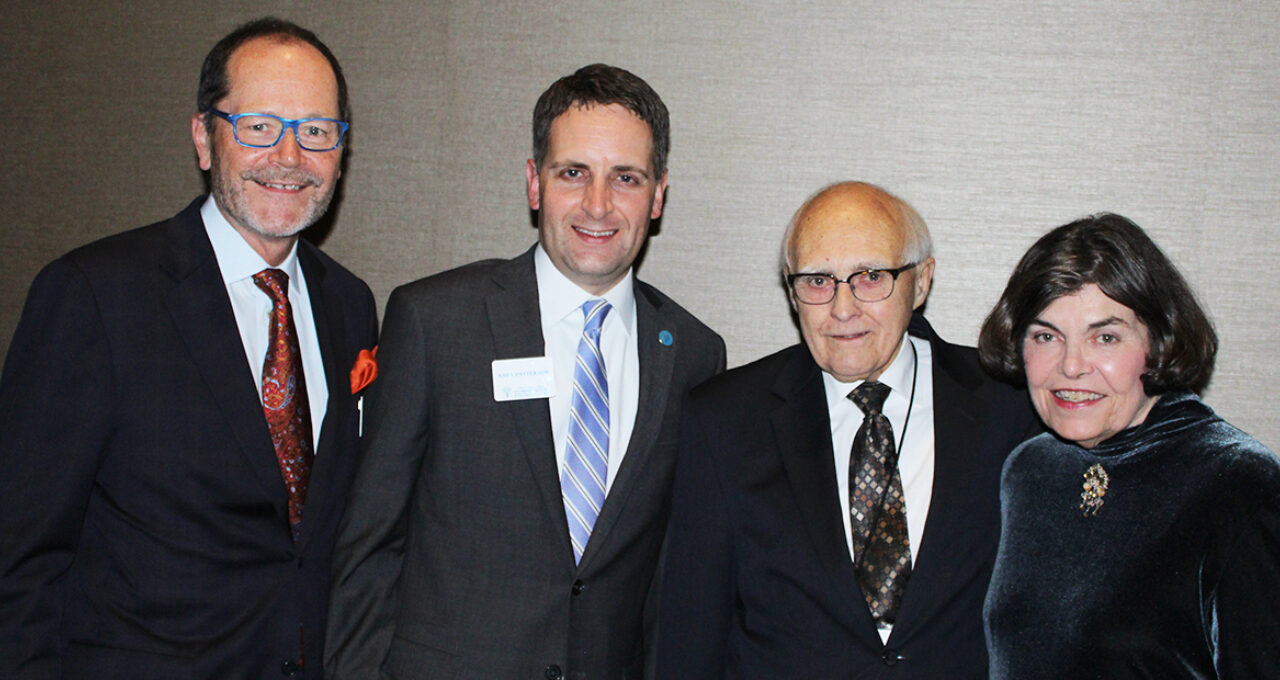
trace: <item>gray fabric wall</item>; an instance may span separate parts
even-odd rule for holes
[[[555,78],[593,60],[623,65],[644,77],[664,96],[673,116],[673,144],[667,211],[640,272],[726,336],[733,366],[798,340],[776,272],[778,241],[787,218],[807,195],[832,180],[861,179],[881,184],[914,204],[932,226],[939,264],[928,314],[944,337],[969,344],[1017,258],[1043,231],[1087,213],[1111,209],[1146,227],[1189,277],[1217,324],[1223,344],[1208,400],[1225,416],[1276,449],[1280,428],[1268,398],[1280,376],[1276,255],[1280,173],[1280,6],[1273,2],[1078,2],[999,0],[968,2],[682,2],[584,3],[491,0],[350,2],[49,3],[23,0],[9,3],[0,37],[0,350],[6,350],[31,279],[43,263],[90,239],[167,217],[202,190],[188,131],[200,61],[217,37],[264,9],[311,27],[333,48],[347,70],[356,118],[340,201],[322,245],[370,283],[380,302],[400,283],[483,257],[515,255],[536,239],[523,197],[530,114],[535,97]]]

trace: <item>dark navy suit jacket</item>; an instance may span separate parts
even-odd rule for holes
[[[199,215],[200,198],[172,219],[83,246],[47,266],[34,282],[0,380],[0,595],[0,678],[270,678],[292,670],[302,647],[307,675],[319,677],[334,536],[358,453],[358,413],[348,374],[359,352],[376,342],[376,307],[366,284],[303,240],[297,252],[307,282],[330,394],[305,508],[304,531],[296,547],[290,536],[284,484],[220,270]]]
[[[857,582],[844,535],[825,394],[820,370],[802,343],[719,376],[693,391],[683,425],[665,564],[660,620],[658,679],[713,680],[724,678],[895,678],[925,680],[982,680],[988,674],[981,611],[999,538],[999,486],[1001,466],[1011,449],[1037,429],[1026,394],[983,376],[973,350],[942,342],[921,316],[914,317],[910,332],[931,342],[933,369],[935,468],[930,508],[919,551],[888,645],[881,642]]]

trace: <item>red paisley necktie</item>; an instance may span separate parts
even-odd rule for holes
[[[279,269],[266,269],[253,276],[254,283],[271,298],[273,305],[270,316],[269,341],[262,377],[262,394],[265,414],[281,471],[288,493],[288,510],[293,539],[297,543],[301,530],[302,515],[313,458],[312,428],[301,354],[288,296],[288,275]]]

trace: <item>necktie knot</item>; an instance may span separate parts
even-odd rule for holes
[[[582,308],[585,320],[584,332],[594,337],[598,337],[607,314],[611,310],[611,306],[607,300],[603,299],[590,299],[583,303]]]
[[[279,269],[267,268],[252,276],[255,285],[269,296],[274,303],[288,302],[288,274]]]
[[[890,387],[885,384],[873,381],[867,381],[855,388],[848,396],[866,416],[877,415],[881,413],[884,402],[891,391]]]

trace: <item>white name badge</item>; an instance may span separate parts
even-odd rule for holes
[[[544,356],[513,359],[497,360],[492,361],[492,372],[494,396],[495,401],[505,401],[548,398],[555,395],[555,380],[553,368],[550,358]]]

